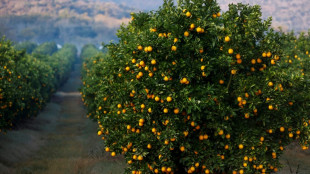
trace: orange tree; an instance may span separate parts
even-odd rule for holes
[[[219,5],[213,0],[179,0],[176,7],[170,0],[166,0],[156,12],[132,14],[132,21],[126,26],[122,26],[118,33],[120,43],[107,45],[109,52],[107,57],[96,56],[84,62],[82,95],[90,116],[98,121],[99,126],[98,135],[105,139],[106,149],[112,156],[123,153],[128,164],[127,173],[271,173],[277,171],[280,166],[279,157],[286,145],[298,138],[303,149],[307,149],[309,138],[309,83],[295,65],[285,62],[283,46],[284,36],[270,29],[271,19],[262,22],[260,7],[240,4],[229,6],[229,10],[221,15]]]
[[[10,41],[7,41],[3,38],[0,42],[0,132],[4,132],[8,129],[10,129],[20,123],[20,121],[33,116],[36,116],[43,107],[57,87],[67,78],[76,56],[76,48],[71,45],[66,45],[51,56],[47,55],[43,55],[44,50],[51,50],[45,43],[45,48],[41,47],[42,54],[41,54],[31,55],[25,53],[25,51],[18,51],[12,46]],[[48,55],[50,53],[45,51]]]
[[[99,51],[96,47],[95,45],[91,44],[86,44],[88,45],[84,45],[81,51],[80,57],[82,58],[80,59],[84,59],[92,57],[98,54],[99,52]]]

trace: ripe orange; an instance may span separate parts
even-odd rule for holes
[[[140,161],[144,160],[143,159],[143,158],[140,154],[138,157],[139,162]]]
[[[191,31],[192,30],[195,28],[195,24],[191,24],[190,27]]]
[[[289,137],[292,138],[294,136],[293,133],[289,133]]]
[[[176,46],[172,46],[171,49],[172,51],[176,51],[177,49],[177,47]]]
[[[270,58],[272,54],[270,53],[272,52],[269,52],[265,55],[269,58]]]
[[[164,108],[163,112],[166,113],[168,113],[168,109],[166,108]]]
[[[168,81],[169,79],[166,75],[164,78],[164,81]]]
[[[166,171],[169,172],[173,171],[172,170],[169,166]]]
[[[202,33],[202,28],[201,27],[197,27],[196,30],[198,33]]]
[[[98,136],[102,135],[102,131],[98,131],[97,135],[98,133]]]
[[[225,150],[227,150],[229,149],[229,145],[225,145],[224,149],[225,147]]]
[[[186,16],[189,17],[191,17],[191,13],[190,12],[186,12]]]
[[[273,108],[274,110],[273,105],[269,105],[268,108],[269,110],[273,110]]]
[[[155,101],[159,101],[160,99],[157,95],[155,98]]]
[[[172,97],[168,96],[167,98],[167,102],[171,102],[172,101]]]
[[[240,59],[241,57],[242,56],[238,53],[237,55],[236,53],[236,59]]]
[[[187,31],[185,31],[184,34],[185,37],[188,37],[189,36],[189,32]]]
[[[257,61],[257,63],[260,63],[258,64],[262,63],[262,59],[258,58]]]
[[[226,41],[224,42],[229,42],[230,41],[230,37],[228,36],[226,36],[224,40]]]
[[[237,73],[237,70],[233,70],[235,69],[231,70],[231,74],[234,75]]]
[[[200,141],[204,140],[204,139],[203,135],[199,135],[199,140],[202,140]]]
[[[181,152],[184,152],[185,151],[185,147],[183,146],[181,146],[180,149]]]

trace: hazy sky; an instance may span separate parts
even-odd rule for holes
[[[293,29],[299,31],[304,30],[308,30],[310,27],[310,19],[309,21],[310,15],[310,0],[217,0],[221,7],[221,11],[228,11],[228,5],[232,3],[241,3],[239,2],[246,3],[252,5],[257,4],[261,5],[263,14],[263,19],[272,16],[273,18],[273,25],[276,29],[279,25],[286,31]],[[152,10],[156,10],[163,2],[163,0],[103,0],[106,1],[110,1],[125,5],[139,10],[147,11]],[[174,0],[175,2],[178,0]]]
[[[152,10],[157,9],[161,4],[162,6],[163,0],[105,0],[107,1],[119,3],[124,5],[132,7],[137,9],[144,10]],[[218,0],[218,3],[221,4],[227,4],[227,2],[235,2],[233,3],[243,2],[253,4],[262,4],[264,0],[227,0]],[[223,10],[227,10],[227,6],[222,6]],[[176,2],[177,2],[177,0],[173,0]]]

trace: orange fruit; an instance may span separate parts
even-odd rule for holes
[[[180,149],[181,152],[184,152],[185,151],[185,147],[183,146],[181,146]]]
[[[224,40],[226,41],[224,42],[229,42],[230,41],[230,37],[228,36],[226,36]]]
[[[233,70],[235,69],[231,70],[231,74],[234,75],[237,73],[237,70]]]
[[[172,101],[172,97],[168,96],[167,98],[167,102],[171,102]]]
[[[237,55],[236,53],[236,59],[240,59],[241,57],[242,56],[238,53]]]
[[[150,46],[147,47],[148,52],[150,52],[154,49]]]
[[[176,51],[177,49],[177,47],[176,46],[172,46],[171,49],[172,51]]]
[[[163,111],[165,112],[163,113],[168,113],[168,109],[166,108],[165,107]]]
[[[195,24],[191,24],[190,27],[191,31],[192,30],[195,28]]]
[[[186,12],[186,16],[189,17],[191,17],[191,13],[190,12]]]
[[[187,31],[185,31],[184,34],[185,37],[188,37],[189,36],[189,32]]]

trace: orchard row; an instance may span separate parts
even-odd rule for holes
[[[72,65],[75,60],[77,51],[74,45],[66,45],[58,51],[55,43],[46,43],[39,46],[33,50],[28,51],[30,47],[24,47],[28,52],[32,52],[32,54],[28,54],[23,50],[19,50],[13,47],[11,42],[2,38],[0,45],[0,123],[0,131],[5,131],[12,128],[26,118],[36,116],[50,98],[52,93],[67,79],[71,71]]]

